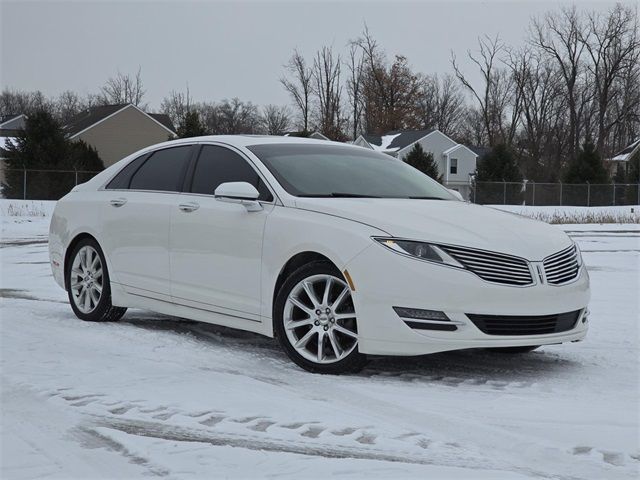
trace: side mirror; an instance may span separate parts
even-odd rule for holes
[[[229,203],[235,203],[243,205],[250,212],[262,210],[262,206],[258,201],[259,193],[256,188],[247,182],[227,182],[219,185],[215,190],[214,195],[216,200]]]
[[[458,191],[450,189],[447,189],[451,195],[452,194],[455,197],[460,201],[464,202],[465,201],[461,194]]]

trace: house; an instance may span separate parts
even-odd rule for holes
[[[434,159],[443,178],[443,182],[446,187],[459,192],[465,199],[469,199],[470,193],[470,178],[475,172],[478,155],[473,151],[464,145],[456,142],[443,133],[436,129],[427,130],[409,130],[391,131],[384,135],[360,135],[353,144],[391,155],[402,160],[406,157],[416,143],[420,144],[425,151],[432,153]]]
[[[65,128],[66,134],[70,140],[82,140],[96,149],[106,168],[135,151],[151,145],[165,141],[175,136],[175,128],[167,115],[149,113],[145,112],[133,104],[121,104],[92,107],[78,114]]]
[[[22,114],[15,114],[11,115],[0,116],[0,184],[4,183],[5,179],[4,170],[4,161],[6,154],[5,146],[7,141],[13,143],[15,146],[15,138],[20,130],[25,128],[26,115]]]
[[[640,155],[640,137],[637,140],[633,142],[621,151],[611,158],[605,162],[608,167],[610,172],[613,175],[616,171],[619,164],[623,167],[625,173],[628,174],[629,170],[630,161],[634,155]]]
[[[329,138],[317,131],[315,131],[311,133],[306,133],[302,131],[298,131],[294,132],[288,132],[284,134],[284,136],[289,137],[303,137],[321,140],[329,140]]]

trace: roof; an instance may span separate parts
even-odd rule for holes
[[[482,159],[486,156],[492,151],[489,147],[479,146],[469,145],[468,148],[475,153],[478,157],[478,159]]]
[[[163,114],[151,114],[143,111],[131,104],[115,104],[113,105],[107,105],[92,107],[76,115],[65,127],[66,133],[71,137],[76,136],[122,110],[129,108],[135,108],[159,124],[171,133],[176,133],[170,118]]]
[[[614,161],[628,161],[632,157],[634,153],[640,149],[640,138],[639,138],[624,149],[616,154],[611,160]]]
[[[428,129],[426,130],[399,130],[387,132],[385,135],[379,135],[369,134],[363,135],[363,138],[372,146],[374,150],[385,151],[398,151],[412,144],[435,131],[435,129]]]
[[[288,132],[284,134],[284,136],[289,137],[298,137],[313,138],[321,140],[329,140],[329,138],[317,131],[312,132],[298,131],[291,131],[293,132]]]
[[[170,118],[167,114],[159,113],[148,113],[149,117],[150,116],[161,124],[175,133],[176,131],[174,126]]]
[[[0,116],[0,130],[17,130],[24,129],[25,125],[26,116],[23,114],[12,114]]]

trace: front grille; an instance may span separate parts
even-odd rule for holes
[[[524,286],[533,284],[533,279],[527,261],[521,258],[499,253],[460,247],[446,246],[439,246],[445,251],[470,271],[487,281],[507,285]]]
[[[563,284],[576,278],[579,270],[578,254],[576,246],[573,245],[544,259],[543,262],[547,283],[554,285]]]
[[[575,325],[580,314],[580,310],[572,312],[540,316],[510,316],[466,314],[469,319],[484,333],[490,335],[540,335],[564,332],[572,329]]]

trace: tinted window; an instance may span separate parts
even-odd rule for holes
[[[292,195],[314,197],[370,197],[393,198],[416,198],[454,200],[453,196],[441,185],[423,173],[398,159],[360,147],[311,144],[266,144],[248,147],[267,167],[283,187]]]
[[[133,174],[130,184],[130,189],[143,190],[170,191],[179,191],[181,182],[189,159],[190,146],[180,146],[182,147],[169,148],[158,151],[152,154],[142,166]]]
[[[255,170],[238,154],[227,148],[209,145],[205,145],[202,150],[197,162],[191,188],[191,192],[195,193],[213,195],[219,185],[226,182],[247,182],[254,186],[260,194],[259,200],[272,201],[273,197]]]
[[[143,162],[147,158],[148,154],[144,154],[129,163],[112,179],[106,187],[106,189],[128,189],[130,182],[132,176]]]

